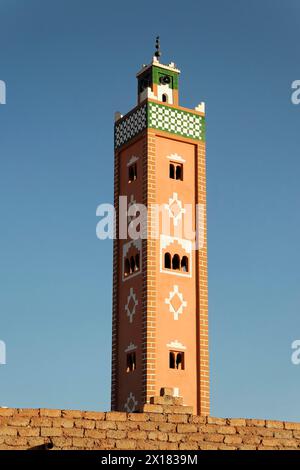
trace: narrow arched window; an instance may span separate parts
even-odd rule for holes
[[[171,351],[169,354],[169,368],[174,369],[175,369],[175,353]]]
[[[168,269],[171,269],[171,257],[170,253],[165,253],[164,260],[164,267]]]
[[[129,275],[130,273],[130,263],[128,259],[126,258],[125,262],[125,266],[124,273],[125,277]]]
[[[181,261],[181,268],[183,272],[188,272],[188,258],[187,256],[183,256],[182,260]]]
[[[127,354],[126,368],[126,372],[133,372],[136,368],[136,353],[134,352],[130,353]]]
[[[173,270],[177,270],[180,269],[180,258],[178,254],[176,254],[173,256],[172,263],[172,268]]]
[[[135,269],[136,271],[139,270],[140,266],[140,258],[139,254],[136,254],[135,259]]]
[[[169,176],[171,179],[175,179],[175,171],[174,164],[170,163],[169,168]]]
[[[168,95],[164,94],[162,96],[162,102],[165,102],[166,104],[167,100],[167,96]]]
[[[176,369],[180,369],[183,370],[184,368],[184,353],[182,352],[178,352],[176,356]]]
[[[134,173],[133,168],[131,165],[128,170],[128,178],[129,182],[132,182],[134,178]]]
[[[137,178],[137,167],[136,163],[131,165],[128,168],[128,182],[130,183],[136,180]]]
[[[130,261],[130,273],[133,273],[135,269],[135,260],[133,256],[131,256]]]
[[[183,179],[182,175],[183,177],[182,172],[183,174],[183,169],[182,165],[177,165],[176,168],[176,180],[181,180]]]

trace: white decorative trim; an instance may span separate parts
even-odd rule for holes
[[[133,321],[133,316],[134,316],[136,312],[136,308],[138,305],[138,300],[136,295],[134,292],[133,288],[131,286],[130,291],[127,299],[127,303],[125,306],[125,310],[131,324]],[[132,298],[134,304],[132,310],[130,310],[129,305]]]
[[[205,113],[205,102],[200,102],[195,108],[196,111],[200,112]]]
[[[133,157],[132,155],[129,161],[128,160],[127,167],[128,167],[137,162],[139,158],[139,157],[133,155]]]
[[[132,246],[135,246],[139,251],[141,248],[141,239],[139,238],[136,240],[132,240],[127,243],[126,242],[123,246],[123,258],[125,258],[129,250]]]
[[[161,101],[162,101],[162,96],[165,94],[167,97],[167,103],[165,104],[173,104],[173,90],[174,89],[170,88],[169,84],[164,84],[166,85],[161,84],[157,86],[157,99]]]
[[[180,315],[183,313],[183,309],[188,306],[187,305],[187,301],[183,300],[183,295],[179,290],[178,284],[173,286],[173,291],[169,292],[169,297],[165,299],[165,303],[170,306],[169,307],[169,311],[173,314],[174,318],[174,320],[178,320]],[[174,306],[172,305],[172,301],[175,296],[176,296],[180,299],[181,303],[179,307],[175,310]]]
[[[184,239],[180,239],[180,238],[162,234],[160,237],[160,272],[183,277],[192,277],[192,248],[193,244],[191,240]],[[163,266],[163,251],[174,243],[175,241],[182,247],[186,254],[190,255],[189,258],[189,272],[183,272],[178,270],[166,269]]]
[[[168,159],[176,162],[184,163],[187,161],[184,158],[176,153],[177,154],[172,154],[167,156]]]
[[[177,340],[175,340],[166,345],[169,348],[179,350],[185,350],[187,349],[186,346],[185,346]]]
[[[122,270],[122,278],[123,282],[133,278],[134,277],[142,273],[142,265],[141,246],[142,248],[141,238],[136,239],[138,240],[132,240],[127,243],[124,244],[123,247]],[[125,259],[127,255],[127,254],[131,247],[136,247],[140,256],[140,266],[139,270],[125,277],[124,275],[125,267]]]
[[[114,115],[115,121],[115,122],[122,118],[124,116],[118,111],[116,111]]]
[[[147,106],[148,105],[144,104],[133,112],[119,120],[115,124],[115,148],[118,148],[130,140],[142,131],[147,128]]]
[[[148,112],[147,116],[148,122],[148,127],[157,129],[161,131],[165,131],[191,139],[200,140],[205,140],[205,127],[204,123],[205,121],[204,117],[194,112],[187,111],[169,106],[165,103],[157,102],[155,103],[150,101],[148,104]]]
[[[140,94],[140,100],[143,101],[147,98],[156,100],[161,101],[162,101],[162,97],[164,93],[167,97],[167,102],[164,104],[173,104],[173,90],[168,84],[162,85],[164,84],[159,84],[161,85],[157,85],[157,95],[155,95],[155,94],[150,87],[145,88]]]
[[[128,412],[130,413],[135,411],[138,404],[138,402],[135,398],[134,394],[131,391],[130,393],[125,404],[124,405],[124,409]]]
[[[169,203],[168,204],[164,204],[165,209],[168,210],[170,218],[173,218],[174,222],[174,225],[177,226],[180,220],[181,221],[182,220],[182,216],[186,211],[186,210],[183,206],[181,201],[178,197],[178,194],[174,191],[173,194],[169,199]],[[172,204],[176,204],[179,210],[176,214],[172,211]]]
[[[161,243],[161,249],[164,249],[175,242],[178,242],[186,252],[186,253],[191,254],[192,252],[192,241],[190,240],[184,239],[180,239],[180,238],[162,234],[160,237]]]
[[[135,345],[131,342],[124,351],[126,353],[133,351],[137,349],[137,346]]]
[[[138,72],[136,76],[138,77],[141,73],[143,73],[148,69],[150,69],[152,65],[155,65],[166,70],[174,71],[178,73],[180,73],[180,71],[176,66],[174,62],[171,62],[167,65],[160,63],[156,56],[153,56],[152,63],[151,63],[148,65],[143,65],[142,69]]]
[[[178,387],[174,387],[173,390],[173,396],[175,397],[179,397],[180,396],[179,393],[179,388]]]

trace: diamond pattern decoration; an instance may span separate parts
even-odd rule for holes
[[[139,108],[128,116],[123,118],[120,123],[116,123],[115,128],[115,147],[118,148],[132,138],[136,136],[136,135],[147,127],[147,108],[145,103],[143,106]]]
[[[204,118],[200,115],[169,107],[164,105],[149,102],[148,121],[148,126],[154,128],[197,140],[204,140]]]
[[[178,312],[182,304],[182,300],[176,292],[175,294],[170,302],[172,308],[174,312]]]
[[[169,215],[174,221],[174,225],[177,226],[179,222],[182,218],[182,214],[184,214],[186,210],[182,207],[182,203],[180,199],[178,199],[178,194],[174,192],[171,198],[169,198],[169,203],[165,204],[165,208],[169,211]]]
[[[132,287],[131,286],[130,291],[127,299],[127,303],[125,306],[125,310],[131,324],[133,322],[133,318],[136,312],[136,308],[138,304],[138,301],[136,296]]]
[[[178,284],[173,286],[173,291],[170,292],[169,297],[165,299],[165,303],[169,305],[169,311],[173,314],[174,318],[174,320],[178,320],[179,319],[179,315],[183,313],[183,309],[187,306],[187,301],[184,300],[182,294],[179,290]]]
[[[131,413],[135,411],[138,404],[138,402],[135,398],[134,394],[131,391],[124,406],[124,409],[129,413]]]

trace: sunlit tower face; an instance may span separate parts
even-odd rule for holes
[[[160,62],[160,51],[158,42],[152,62],[137,73],[137,106],[124,116],[116,112],[115,133],[115,164],[114,197],[116,211],[118,215],[120,196],[126,196],[128,207],[137,203],[144,204],[148,209],[148,224],[145,238],[133,239],[128,235],[126,239],[115,239],[114,244],[112,387],[112,409],[131,412],[139,411],[151,396],[159,395],[160,387],[172,387],[177,395],[183,396],[185,404],[193,406],[196,413],[209,414],[208,306],[207,299],[206,196],[205,129],[205,107],[203,103],[192,109],[181,107],[178,102],[178,84],[180,72],[173,63],[165,65]],[[156,226],[154,212],[149,210],[154,204],[162,209]],[[184,229],[189,220],[192,229],[187,234]],[[117,235],[120,223],[119,214],[116,223]],[[195,247],[196,237],[200,246]],[[128,217],[129,225],[133,217]]]

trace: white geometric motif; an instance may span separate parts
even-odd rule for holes
[[[182,239],[175,237],[174,237],[167,235],[161,234],[160,239],[160,243],[161,251],[163,250],[172,244],[176,242],[187,252],[185,253],[191,254],[192,252],[192,244],[191,240],[186,239]]]
[[[186,350],[187,348],[182,343],[175,339],[176,340],[172,341],[168,344],[167,343],[167,347],[174,349],[181,350]]]
[[[201,123],[205,121],[200,115],[172,108],[159,104],[149,103],[149,127],[154,127],[154,128],[184,136],[193,139],[202,140],[204,136],[204,130]]]
[[[123,118],[121,122],[117,121],[115,125],[115,147],[118,148],[136,135],[141,131],[147,127],[147,109],[145,104],[127,117]]]
[[[125,310],[131,324],[133,321],[133,317],[135,314],[136,308],[138,304],[138,301],[136,296],[132,287],[131,286],[129,295],[127,299],[127,303],[125,306]]]
[[[123,256],[122,267],[122,278],[123,282],[127,281],[131,279],[135,276],[140,275],[142,271],[141,267],[142,265],[142,259],[140,259],[140,269],[135,272],[129,276],[125,276],[125,260],[130,249],[131,248],[135,247],[140,255],[141,252],[142,242],[141,238],[137,238],[139,239],[134,239],[126,243],[124,243],[122,252]]]
[[[139,158],[139,157],[132,155],[130,159],[127,164],[127,167],[131,166],[132,164],[137,162]]]
[[[192,277],[192,259],[193,261],[192,252],[192,241],[187,239],[183,239],[167,235],[161,234],[160,237],[160,272],[170,275],[174,275],[178,277]],[[168,248],[168,249],[172,250],[172,245],[177,243],[181,246],[189,257],[189,272],[184,272],[177,270],[165,269],[163,265],[163,254],[164,250]]]
[[[131,342],[127,347],[124,352],[127,353],[133,351],[137,349],[137,346],[135,345]]]
[[[124,409],[128,412],[130,413],[135,411],[137,404],[138,406],[138,402],[135,398],[135,397],[131,391],[124,406]]]
[[[127,116],[120,118],[115,124],[115,147],[118,148],[135,136],[140,132],[148,127],[153,128],[183,136],[192,139],[201,140],[205,140],[205,118],[190,111],[172,108],[166,105],[148,102],[148,108],[146,103]]]
[[[178,199],[178,194],[174,192],[172,197],[170,198],[169,199],[169,204],[165,204],[164,207],[168,210],[169,214],[170,217],[174,219],[174,225],[177,226],[179,222],[182,218],[182,213],[183,215],[186,211],[187,210],[182,207],[182,203],[180,199]]]
[[[177,161],[175,162],[185,163],[186,160],[181,156],[176,153],[174,154],[169,155],[166,157],[170,160]]]
[[[173,286],[173,291],[169,292],[169,297],[165,299],[165,303],[169,305],[169,311],[173,314],[174,318],[174,320],[178,320],[179,319],[179,315],[183,313],[183,309],[187,306],[187,301],[183,300],[183,295],[179,290],[178,284]]]

